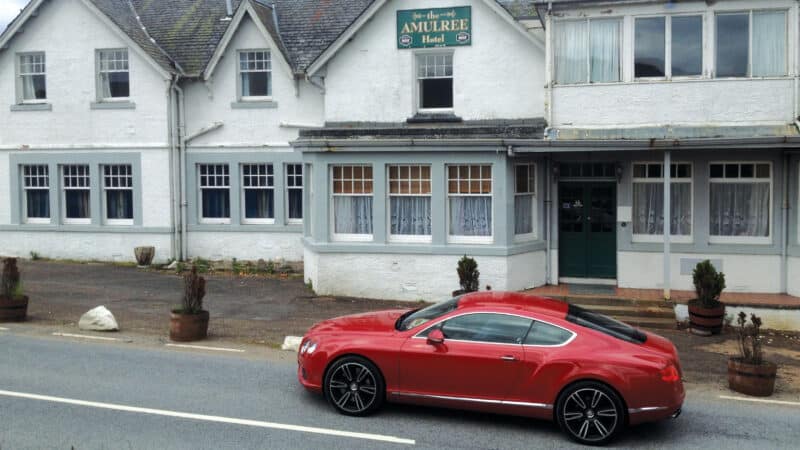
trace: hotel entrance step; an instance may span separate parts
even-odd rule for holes
[[[675,329],[677,323],[672,303],[661,300],[634,300],[611,297],[567,296],[553,296],[553,297],[598,313],[606,315],[636,327],[664,329]]]

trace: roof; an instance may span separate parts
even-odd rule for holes
[[[565,318],[568,310],[568,304],[562,301],[516,292],[486,291],[481,291],[464,295],[458,302],[458,309],[482,307],[500,307],[523,310],[553,317]]]

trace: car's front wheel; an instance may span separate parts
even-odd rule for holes
[[[569,387],[562,392],[558,399],[556,407],[556,418],[562,430],[574,440],[580,443],[590,445],[602,445],[607,443],[624,428],[625,418],[623,404],[618,395],[611,389],[601,383],[591,382],[579,382]]]
[[[327,371],[324,381],[324,390],[325,396],[330,404],[341,413],[354,416],[366,416],[376,411],[383,405],[385,393],[385,385],[380,372],[376,366],[366,359],[356,356],[348,356],[336,361]]]

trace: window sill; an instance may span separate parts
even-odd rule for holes
[[[632,234],[632,243],[649,243],[664,244],[664,238],[663,234],[655,234],[651,235],[647,234]],[[670,243],[677,244],[692,244],[694,241],[693,236],[689,235],[676,235],[672,234],[670,239]]]
[[[447,242],[450,244],[475,244],[482,245],[493,244],[493,236],[463,236],[449,235]]]
[[[231,109],[274,109],[278,107],[278,102],[271,100],[242,100],[231,103]]]
[[[52,111],[52,104],[48,103],[32,103],[30,104],[16,104],[10,106],[10,111],[14,112],[23,111]]]
[[[410,124],[439,123],[460,123],[464,120],[451,112],[432,113],[434,112],[417,112],[414,116],[407,119],[406,122]]]
[[[388,242],[392,244],[428,244],[432,243],[432,235],[389,235]]]
[[[332,237],[332,241],[337,242],[370,242],[374,239],[372,234],[334,234]]]
[[[757,237],[735,236],[711,236],[709,239],[709,244],[713,245],[717,244],[746,245],[772,245],[773,243],[771,237]]]
[[[128,110],[135,109],[135,103],[128,101],[102,101],[100,102],[92,102],[90,105],[90,109],[95,110]]]
[[[63,224],[66,225],[90,225],[91,223],[91,219],[87,218],[67,218],[63,219]]]
[[[230,218],[201,218],[199,222],[200,224],[211,225],[227,225],[231,223],[231,222]]]
[[[104,223],[104,225],[115,227],[113,226],[131,226],[135,225],[133,219],[107,219]]]

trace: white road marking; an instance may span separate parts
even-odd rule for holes
[[[174,344],[168,343],[164,346],[173,347],[184,348],[205,350],[220,351],[233,352],[244,353],[246,350],[229,348],[214,347],[194,345],[180,344]]]
[[[8,328],[0,327],[0,331],[9,331],[9,329]]]
[[[96,402],[57,397],[26,393],[0,390],[0,396],[28,399],[119,411],[147,414],[170,417],[247,426],[317,434],[368,440],[402,444],[415,445],[415,440],[385,435],[344,431],[322,428],[234,418],[197,414],[165,410]]]
[[[123,339],[107,337],[94,336],[77,334],[63,333],[54,332],[52,334],[53,336],[64,337],[78,338],[95,340],[112,341],[123,341]]]
[[[800,402],[796,402],[773,400],[765,399],[749,398],[730,396],[720,395],[719,398],[724,399],[741,401],[752,402],[766,403],[773,404],[785,405],[796,406],[800,406]]]

